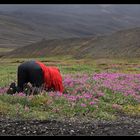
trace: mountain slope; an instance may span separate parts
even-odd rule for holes
[[[67,39],[63,39],[48,40],[50,41],[45,40],[20,48],[8,53],[5,57],[42,57],[60,55],[71,55],[76,58],[88,58],[86,57],[95,58],[113,58],[117,57],[121,58],[140,57],[140,38],[139,40],[140,34],[140,28],[134,28],[132,29],[119,31],[110,35],[103,36],[97,37],[80,38],[74,39],[75,38]]]
[[[126,29],[139,26],[140,24],[140,6],[138,5],[96,5],[43,5],[42,6],[36,5],[25,5],[21,6],[11,5],[6,6],[0,5],[0,47],[21,47],[38,41],[44,38],[47,40],[53,39],[57,39],[76,38],[96,36],[110,34],[114,32],[118,31],[122,29]]]
[[[36,33],[32,27],[32,26],[28,24],[24,24],[26,23],[20,21],[16,18],[12,17],[8,15],[0,14],[0,47],[15,47],[13,48],[23,46],[31,43],[35,42],[35,41],[40,39],[40,36],[36,34]]]

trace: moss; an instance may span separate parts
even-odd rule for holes
[[[125,105],[122,110],[123,110],[123,112],[129,115],[136,116],[140,116],[140,104],[136,105]]]

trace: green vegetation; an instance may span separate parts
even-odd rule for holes
[[[39,60],[43,62],[47,65],[54,65],[59,67],[64,80],[66,75],[72,75],[76,78],[75,74],[80,74],[82,75],[87,74],[91,78],[82,84],[76,83],[71,87],[67,85],[65,86],[67,93],[63,94],[66,96],[55,96],[57,95],[50,96],[51,93],[42,92],[41,95],[31,96],[17,95],[13,96],[5,94],[0,94],[0,115],[4,115],[8,117],[14,117],[22,119],[60,119],[67,118],[71,119],[76,118],[81,118],[86,120],[89,119],[102,119],[113,120],[118,118],[120,114],[126,114],[132,116],[140,116],[140,110],[139,101],[137,101],[131,96],[125,96],[120,92],[116,92],[118,93],[113,95],[114,91],[107,88],[102,87],[101,82],[97,85],[95,81],[91,81],[92,74],[97,73],[115,73],[136,74],[140,74],[140,60],[136,59],[131,59],[127,60],[117,59],[109,60],[111,59],[95,59],[97,60],[89,59],[84,59],[76,60],[71,58],[71,56],[64,57],[60,57],[38,58],[31,58],[34,60]],[[0,87],[7,87],[12,81],[16,81],[16,77],[17,69],[18,65],[24,61],[31,59],[17,58],[13,58],[11,59],[1,59],[0,64]],[[94,87],[97,87],[101,85],[101,90],[105,95],[98,98],[93,103],[93,101],[86,98],[77,99],[77,96],[85,96],[84,93],[90,92],[93,94],[95,99],[96,99],[96,96]],[[76,90],[76,97],[70,97]],[[74,78],[70,80],[75,82]],[[82,88],[79,91],[78,88]]]

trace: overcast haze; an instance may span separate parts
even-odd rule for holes
[[[107,8],[108,10],[112,8],[112,7],[114,8],[118,8],[119,11],[121,7],[122,8],[128,8],[130,10],[138,10],[139,12],[139,7],[140,5],[138,4],[1,4],[0,6],[0,10],[5,11],[23,10],[28,10],[34,12],[32,11],[37,12],[47,12],[45,11],[49,9],[52,10],[50,9],[57,11],[59,10],[60,11],[64,9],[67,10],[71,10],[71,8],[78,12],[79,12],[80,9],[80,12],[84,11],[91,10],[93,7],[94,9],[98,8],[98,10],[102,9],[106,9]],[[90,7],[91,9],[89,9]]]
[[[1,46],[16,45],[20,46],[41,40],[43,38],[48,40],[53,39],[77,38],[92,37],[106,35],[111,34],[117,31],[131,28],[140,27],[140,5],[138,4],[98,4],[33,4],[4,4],[0,4],[0,38]]]

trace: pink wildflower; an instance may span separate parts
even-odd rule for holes
[[[16,95],[22,97],[26,96],[23,92],[20,92],[20,93]]]
[[[117,104],[113,104],[112,106],[114,109],[118,109],[118,110],[122,109],[122,106]]]
[[[88,104],[92,105],[95,105],[96,103],[93,101]]]
[[[99,100],[100,99],[94,98],[94,101],[98,102]]]
[[[83,103],[81,103],[81,107],[86,107],[87,105]]]
[[[100,92],[96,94],[98,95],[96,96],[101,97],[105,95],[105,94],[101,92]]]

